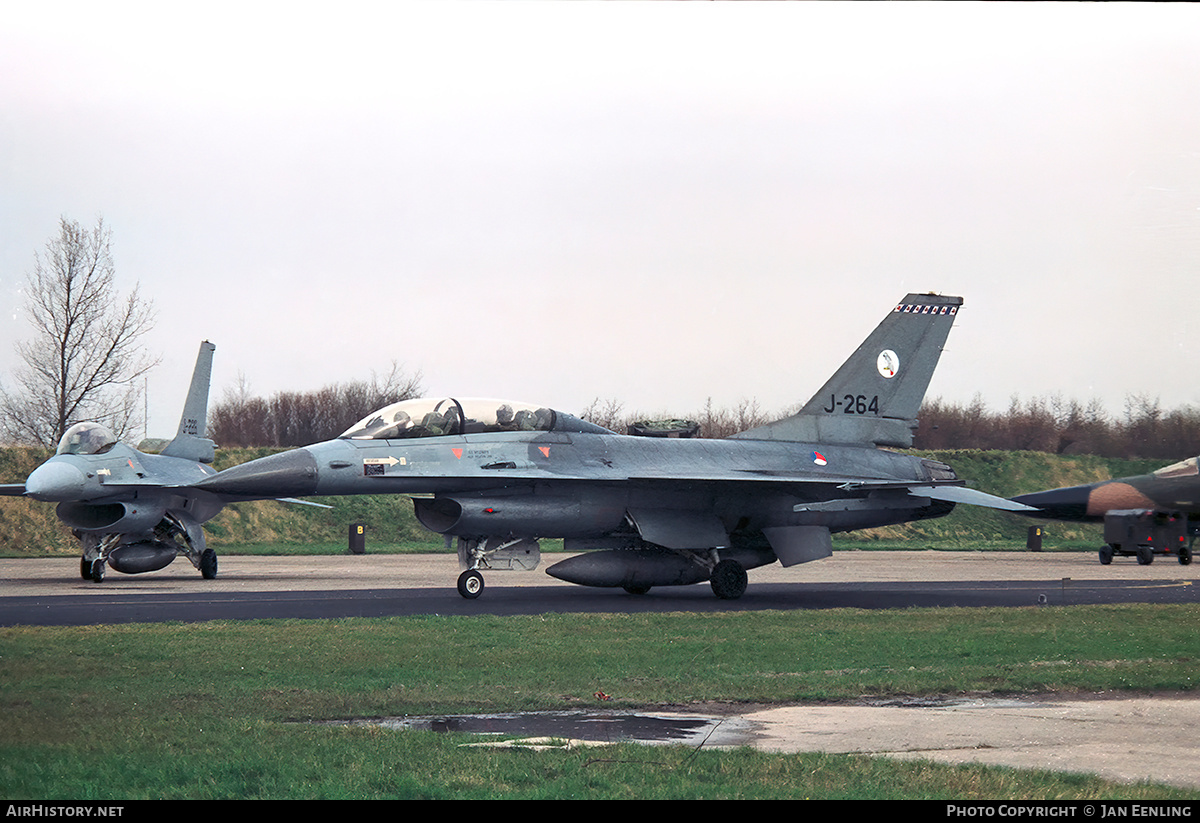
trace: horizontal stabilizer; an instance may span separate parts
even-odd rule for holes
[[[317,503],[296,498],[275,498],[276,502],[310,506],[325,509],[332,509],[333,507],[329,505]]]
[[[1020,512],[1037,511],[1034,507],[962,486],[948,485],[936,486],[914,486],[909,488],[909,494],[914,496],[925,497],[949,502],[973,505],[1007,511]]]

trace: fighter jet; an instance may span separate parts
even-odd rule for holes
[[[563,538],[565,550],[584,552],[547,568],[549,575],[572,583],[644,593],[655,587],[709,582],[717,597],[735,600],[747,587],[747,570],[778,561],[787,567],[832,555],[831,533],[943,516],[960,502],[1018,511],[1026,506],[966,488],[945,463],[882,449],[910,446],[920,403],[963,299],[912,293],[904,298],[816,395],[796,415],[722,439],[657,438],[618,434],[550,407],[497,400],[441,398],[402,401],[365,417],[336,439],[244,463],[196,484],[194,488],[246,500],[288,495],[400,494],[411,496],[419,523],[456,541],[463,570],[457,587],[463,598],[477,598],[483,590],[483,571],[536,568],[540,561],[540,538]]]
[[[1037,509],[1022,514],[1069,522],[1103,522],[1105,544],[1099,551],[1100,562],[1107,566],[1115,556],[1136,556],[1140,564],[1149,566],[1156,554],[1175,555],[1181,565],[1191,564],[1192,544],[1200,531],[1200,459],[1193,457],[1144,475],[1126,477],[1084,485],[1048,490],[1017,496],[1014,500]]]
[[[176,437],[158,454],[147,454],[117,440],[106,426],[93,422],[81,422],[66,430],[53,456],[29,475],[24,484],[5,484],[0,493],[59,503],[55,511],[60,520],[72,529],[82,548],[81,577],[101,583],[107,566],[124,573],[133,574],[163,569],[182,552],[207,580],[217,576],[217,555],[206,546],[201,525],[219,512],[224,503],[212,493],[190,489],[186,486],[217,473],[208,464],[214,460],[214,443],[205,437],[207,405],[214,345],[202,342]]]

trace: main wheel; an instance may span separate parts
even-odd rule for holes
[[[652,586],[647,585],[636,585],[631,584],[623,586],[625,592],[636,595],[643,595],[649,592]]]
[[[102,559],[97,559],[92,561],[90,567],[90,579],[97,584],[103,581],[105,574],[105,561]]]
[[[207,548],[201,553],[199,569],[204,579],[215,579],[217,575],[218,560],[215,552],[212,548]]]
[[[459,594],[464,598],[469,599],[475,599],[479,597],[484,588],[484,581],[482,575],[476,570],[467,570],[462,573],[458,579],[457,586]]]
[[[739,598],[745,591],[748,579],[745,569],[734,560],[726,559],[717,563],[711,575],[710,584],[715,595],[721,599],[734,600]]]
[[[80,570],[82,579],[87,580],[91,580],[92,576],[91,572],[92,562],[85,557],[81,559],[81,566]]]

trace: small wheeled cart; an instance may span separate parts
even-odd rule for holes
[[[1192,543],[1196,535],[1185,513],[1148,510],[1116,510],[1107,512],[1104,518],[1104,534],[1105,546],[1099,550],[1100,563],[1110,565],[1114,556],[1135,556],[1141,565],[1152,564],[1155,555],[1175,555],[1181,565],[1190,564],[1192,555]]]

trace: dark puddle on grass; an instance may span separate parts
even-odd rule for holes
[[[346,721],[327,721],[323,725],[374,726],[395,729],[408,729],[523,738],[545,738],[579,740],[590,742],[634,742],[648,744],[736,745],[744,741],[749,724],[737,719],[691,715],[666,715],[632,712],[563,711],[464,715],[437,715]]]

